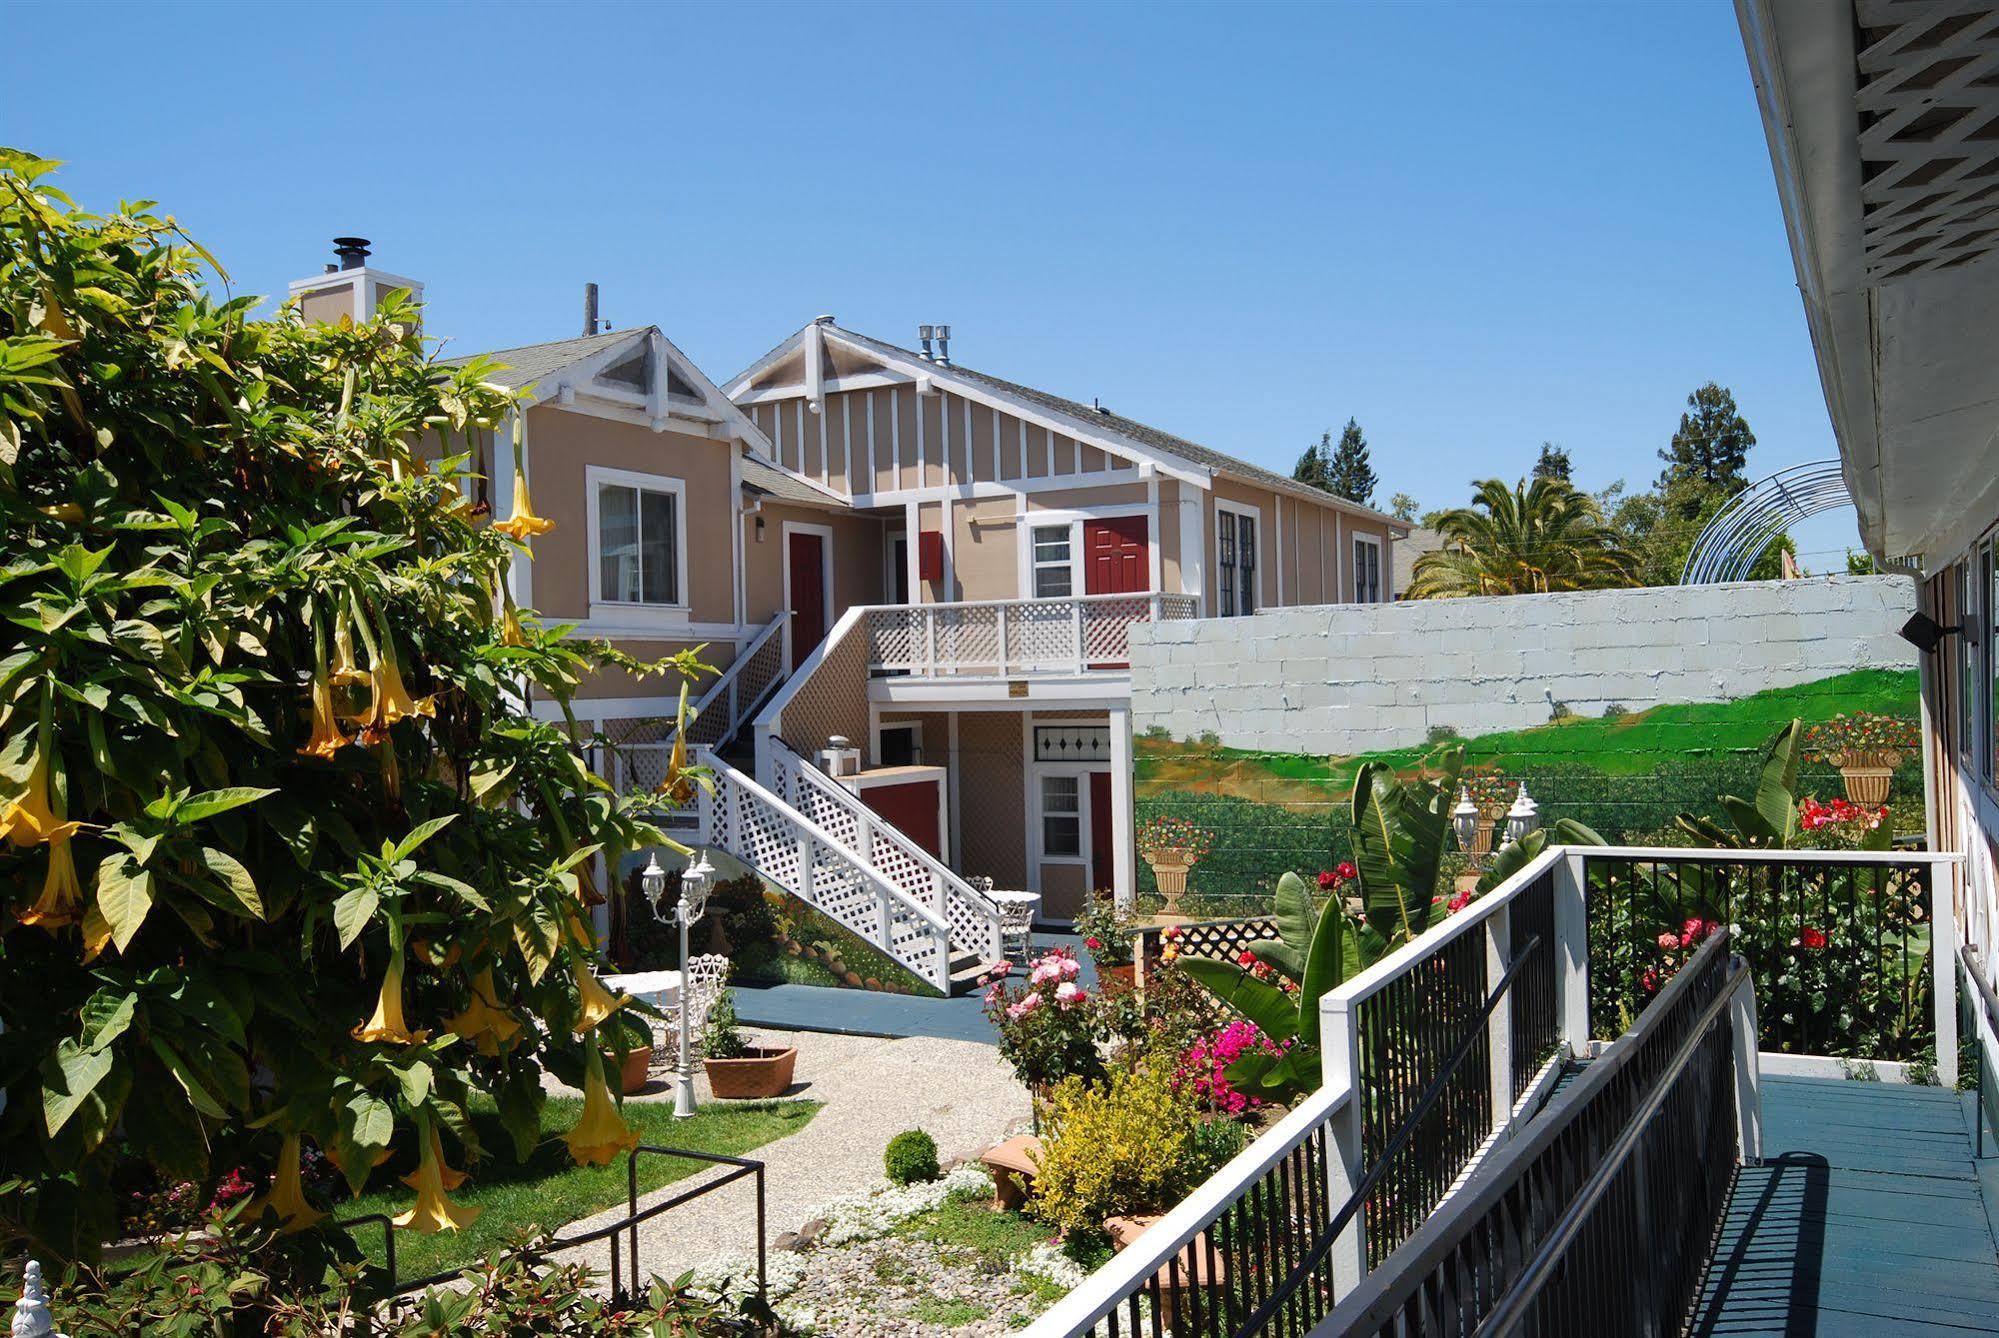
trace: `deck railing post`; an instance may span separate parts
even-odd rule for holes
[[[1495,1132],[1510,1133],[1514,1088],[1514,1057],[1512,1052],[1514,992],[1510,987],[1488,1015],[1487,1047],[1493,1128]],[[1509,909],[1502,907],[1486,917],[1484,925],[1486,950],[1485,994],[1490,994],[1512,963],[1513,951]],[[1546,951],[1549,945],[1543,944],[1536,951]]]
[[[1085,610],[1082,600],[1071,600],[1071,627],[1073,639],[1074,659],[1074,671],[1080,674],[1086,670],[1087,650],[1085,642]]]
[[[1733,1062],[1740,1154],[1743,1165],[1761,1165],[1760,1075],[1757,1006],[1752,974],[1745,972],[1737,985],[1729,1013],[1733,1037]]]
[[[1586,856],[1579,850],[1570,850],[1553,869],[1553,907],[1558,1033],[1572,1055],[1585,1055],[1590,1039]]]
[[[1009,649],[1008,639],[1007,608],[1005,604],[1000,604],[996,611],[996,676],[1005,678],[1008,674]]]
[[[1959,1023],[1957,953],[1959,942],[1951,862],[1940,859],[1930,862],[1928,876],[1931,905],[1931,940],[1930,963],[1932,973],[1937,1082],[1947,1091],[1955,1091],[1959,1079],[1958,1028]]]
[[[1353,1196],[1365,1174],[1363,1138],[1363,1102],[1357,1008],[1351,1000],[1333,992],[1321,999],[1322,1079],[1330,1097],[1343,1093],[1327,1124],[1332,1146],[1327,1157],[1328,1203],[1342,1206]],[[1344,1295],[1356,1288],[1368,1270],[1364,1211],[1355,1212],[1331,1248],[1335,1295]]]

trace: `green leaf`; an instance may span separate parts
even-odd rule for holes
[[[1793,718],[1768,744],[1765,764],[1760,775],[1755,798],[1755,808],[1771,838],[1778,848],[1790,848],[1797,831],[1797,805],[1795,796],[1799,772],[1803,731],[1802,721]]]
[[[154,1035],[150,1042],[152,1050],[178,1082],[197,1111],[211,1118],[218,1119],[226,1118],[227,1110],[206,1088],[199,1080],[185,1060],[159,1037]]]
[[[174,817],[179,823],[186,824],[206,819],[256,801],[279,791],[273,788],[234,787],[203,792],[182,801],[177,807]]]
[[[385,862],[391,863],[406,858],[455,819],[459,815],[452,813],[421,823],[391,849],[385,856]]]
[[[469,905],[481,911],[491,911],[490,904],[478,891],[462,881],[440,873],[425,871],[414,875],[412,881],[429,885],[451,892]]]
[[[1340,984],[1346,977],[1347,958],[1346,945],[1347,916],[1342,908],[1329,906],[1320,917],[1307,961],[1296,1009],[1298,1037],[1306,1045],[1316,1045],[1319,1040],[1320,1025],[1319,1004],[1325,993]]]
[[[115,946],[122,954],[146,919],[153,903],[153,875],[142,867],[127,853],[100,861],[97,877],[97,902],[99,912],[111,927]]]
[[[1276,887],[1273,902],[1274,920],[1282,942],[1301,956],[1307,952],[1312,944],[1318,913],[1311,893],[1302,879],[1294,872],[1287,871],[1282,874]],[[1293,979],[1297,979],[1297,973],[1286,972]]]
[[[118,992],[99,990],[88,998],[79,1013],[83,1026],[82,1041],[87,1050],[104,1050],[128,1029],[134,1017],[139,995],[135,992]]]
[[[1299,1008],[1293,998],[1275,985],[1257,979],[1237,965],[1200,958],[1182,957],[1175,964],[1224,1004],[1258,1026],[1266,1036],[1279,1041],[1299,1035]]]
[[[219,880],[217,884],[201,883],[197,888],[205,893],[210,888],[219,886],[224,896],[207,898],[224,910],[236,910],[258,921],[266,918],[263,904],[249,871],[234,857],[220,850],[203,847],[199,856],[201,863]]]
[[[1477,881],[1476,890],[1482,894],[1500,885],[1541,855],[1547,846],[1548,836],[1547,831],[1536,829],[1517,841],[1508,842],[1492,855],[1489,869]]]
[[[88,1048],[73,1038],[65,1038],[58,1043],[56,1053],[43,1064],[43,1105],[46,1128],[51,1138],[59,1132],[112,1070],[117,1060],[110,1051]]]
[[[371,887],[361,886],[350,890],[337,899],[333,908],[333,921],[343,950],[348,949],[373,918],[379,903],[378,895]]]
[[[429,1098],[433,1083],[433,1070],[428,1063],[417,1060],[400,1069],[397,1074],[405,1101],[413,1108],[421,1105]]]

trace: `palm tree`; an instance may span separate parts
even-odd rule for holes
[[[1438,598],[1529,593],[1636,585],[1637,565],[1592,499],[1560,479],[1542,477],[1510,488],[1497,478],[1477,483],[1473,506],[1445,512],[1434,524],[1445,542],[1442,548],[1417,558],[1407,598]]]

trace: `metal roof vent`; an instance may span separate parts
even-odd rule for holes
[[[339,259],[341,269],[352,269],[364,267],[370,255],[370,240],[365,238],[348,236],[333,238],[336,255]]]
[[[951,337],[951,326],[943,324],[934,326],[937,343],[937,350],[936,361],[941,365],[950,366],[949,348],[949,341]]]
[[[919,337],[921,348],[920,356],[925,360],[930,360],[932,356],[932,340],[935,327],[929,324],[919,324]]]

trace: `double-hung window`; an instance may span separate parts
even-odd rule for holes
[[[595,519],[596,599],[608,603],[667,606],[685,606],[682,489],[678,480],[640,476],[593,477]]]
[[[1357,603],[1376,603],[1382,601],[1381,582],[1381,564],[1382,546],[1380,540],[1374,536],[1355,535],[1353,542],[1353,600]]]
[[[1257,612],[1257,550],[1256,517],[1251,514],[1217,508],[1218,616],[1246,616]]]
[[[1032,529],[1032,593],[1034,598],[1062,598],[1074,593],[1072,558],[1071,527],[1066,524],[1051,526],[1037,526]]]
[[[1045,858],[1072,859],[1082,857],[1081,794],[1080,776],[1072,774],[1044,774],[1040,781],[1041,813],[1041,853]]]

